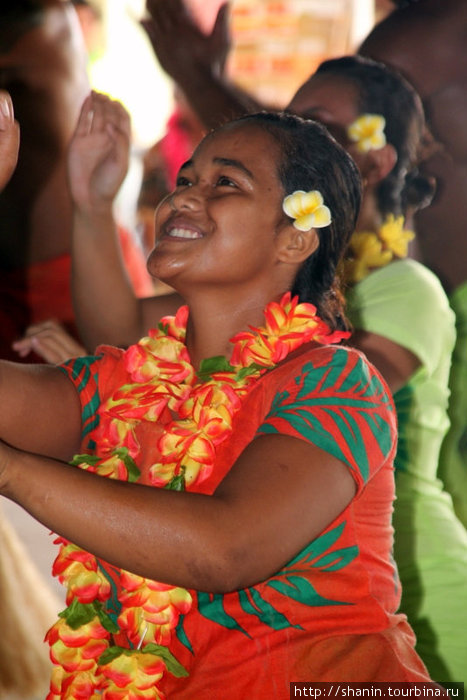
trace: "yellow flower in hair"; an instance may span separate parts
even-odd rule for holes
[[[378,150],[382,148],[386,145],[386,139],[384,131],[386,121],[382,115],[374,114],[362,114],[347,128],[347,133],[350,140],[356,143],[358,151],[365,153],[371,150]]]
[[[379,235],[385,246],[387,248],[400,258],[406,257],[408,253],[408,243],[415,237],[415,233],[408,229],[404,229],[404,218],[402,215],[395,219],[394,215],[390,214],[385,221],[379,230]]]
[[[293,193],[285,197],[283,201],[283,211],[294,220],[294,225],[298,230],[307,231],[313,228],[319,228],[328,226],[331,222],[331,214],[329,208],[324,205],[321,193],[317,190],[307,192],[298,190]]]

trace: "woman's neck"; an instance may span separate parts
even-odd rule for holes
[[[207,358],[221,355],[229,359],[232,352],[231,338],[240,331],[247,330],[249,326],[264,326],[264,309],[270,301],[278,301],[286,290],[276,295],[246,295],[240,299],[236,296],[233,290],[226,300],[225,295],[215,295],[211,293],[204,295],[197,295],[187,300],[190,311],[187,329],[187,336],[186,343],[193,366],[198,369],[201,361]]]
[[[382,217],[377,204],[375,195],[371,192],[365,192],[356,226],[356,231],[378,231],[383,221]]]

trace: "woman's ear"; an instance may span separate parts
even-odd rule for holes
[[[380,149],[375,150],[371,150],[355,159],[360,170],[364,182],[369,185],[376,185],[384,179],[393,169],[397,161],[397,152],[392,144],[388,143]]]
[[[277,234],[276,243],[278,255],[278,259],[282,262],[294,264],[300,263],[307,259],[319,246],[319,238],[315,228],[304,231],[299,230],[291,223],[283,227]]]

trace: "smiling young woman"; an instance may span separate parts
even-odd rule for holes
[[[351,243],[345,265],[350,283],[347,288],[348,314],[355,330],[350,341],[365,353],[382,374],[394,396],[399,420],[399,449],[395,459],[397,498],[394,508],[395,556],[403,586],[401,607],[417,635],[417,649],[434,677],[444,682],[462,677],[467,653],[466,627],[467,623],[467,535],[438,476],[439,449],[448,424],[448,374],[455,331],[453,314],[438,279],[420,263],[406,257],[413,234],[407,227],[415,210],[429,201],[433,185],[419,176],[418,163],[424,129],[424,116],[420,98],[407,81],[386,66],[357,56],[349,56],[324,62],[292,99],[289,109],[323,122],[354,158],[362,174],[364,193],[356,234]],[[83,336],[91,348],[100,341],[126,345],[136,342],[157,317],[176,310],[180,300],[176,295],[138,301],[123,279],[115,243],[114,226],[109,205],[99,216],[89,203],[93,196],[93,178],[106,173],[108,163],[95,142],[109,120],[117,123],[111,154],[117,155],[129,133],[123,117],[116,118],[117,105],[109,105],[95,95],[89,101],[96,119],[89,120],[89,109],[83,109],[83,124],[91,124],[90,132],[78,133],[71,146],[75,164],[73,180],[87,182],[87,196],[77,202],[74,232],[75,300]],[[249,108],[238,100],[238,92],[211,75],[214,45],[222,36],[201,34],[183,11],[181,0],[152,0],[147,4],[154,17],[146,23],[157,54],[166,52],[167,70],[175,69],[187,95],[208,124],[218,123],[223,114],[243,113]],[[283,187],[287,193],[302,188],[298,181]],[[322,236],[318,253],[310,259],[317,260],[328,238]],[[368,130],[369,139],[357,136],[362,127]],[[90,176],[82,162],[91,163]],[[218,309],[209,309],[208,318]]]
[[[156,219],[157,234],[154,249],[149,258],[148,267],[155,278],[162,279],[178,289],[186,299],[185,289],[212,291],[213,284],[217,289],[219,305],[255,306],[258,310],[258,322],[262,321],[262,311],[268,299],[274,298],[278,289],[290,288],[301,254],[294,257],[291,251],[298,250],[295,239],[306,237],[286,221],[276,193],[281,186],[273,166],[278,147],[267,132],[256,126],[230,127],[221,134],[207,138],[191,160],[181,168],[175,192],[158,207]],[[317,245],[316,234],[309,232],[304,247],[305,254],[310,246]]]
[[[396,445],[395,413],[385,382],[358,351],[336,345],[347,333],[335,272],[359,214],[360,179],[353,161],[320,124],[291,116],[264,113],[229,123],[205,139],[181,172],[176,190],[160,206],[156,219],[156,245],[148,265],[186,297],[175,317],[154,318],[149,334],[126,350],[103,346],[94,357],[82,357],[58,367],[0,364],[1,407],[0,489],[3,495],[15,501],[58,534],[61,547],[53,571],[68,586],[67,608],[47,635],[54,664],[50,698],[77,696],[156,698],[290,698],[290,681],[430,681],[414,649],[414,638],[404,616],[396,614],[400,592],[392,556],[393,459]]]

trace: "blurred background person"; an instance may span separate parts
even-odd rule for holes
[[[421,172],[437,181],[437,189],[431,208],[417,213],[415,219],[419,243],[419,253],[423,262],[439,276],[449,296],[451,305],[456,315],[457,342],[454,350],[450,384],[451,394],[449,414],[451,425],[442,449],[441,474],[453,498],[456,512],[467,526],[467,245],[466,240],[467,218],[467,42],[467,4],[462,0],[420,0],[416,2],[405,1],[394,2],[395,10],[376,26],[360,47],[359,52],[393,65],[410,79],[422,97],[427,115],[429,127],[436,145],[431,156],[421,164]]]
[[[23,134],[21,142],[17,169],[0,196],[0,357],[12,359],[19,357],[10,347],[30,325],[54,319],[74,338],[78,340],[70,291],[70,266],[71,202],[66,176],[65,162],[67,149],[82,104],[90,89],[87,68],[88,55],[74,3],[61,0],[5,0],[0,6],[0,86],[9,90]],[[120,227],[121,247],[131,281],[137,294],[151,294],[152,284],[145,268],[145,260],[129,232]],[[39,360],[39,355],[28,355],[27,359]]]
[[[54,620],[61,606],[59,598],[55,597],[32,561],[25,548],[0,507],[0,616],[1,624],[0,647],[0,696],[6,700],[38,700],[46,695],[50,673],[50,661],[43,642],[45,633]],[[0,189],[6,185],[15,167],[19,144],[19,129],[14,117],[13,105],[9,93],[0,90]]]

